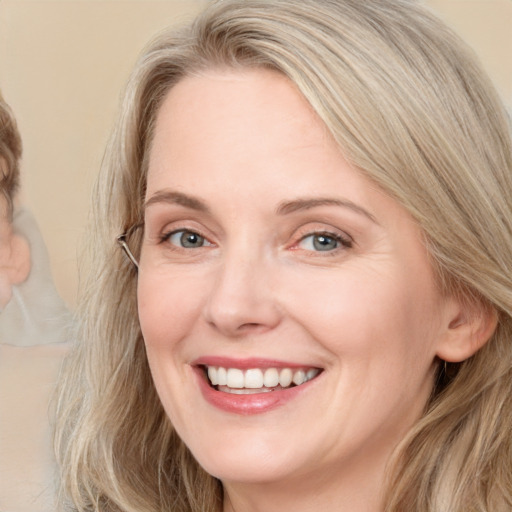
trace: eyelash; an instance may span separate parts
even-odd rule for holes
[[[324,253],[329,254],[336,253],[340,250],[352,249],[353,245],[353,240],[347,235],[343,235],[339,233],[334,233],[327,231],[313,231],[304,235],[296,242],[291,247],[291,249],[300,249],[302,244],[310,237],[312,240],[313,248],[305,248],[305,250],[314,253]],[[182,249],[187,250],[213,246],[216,245],[209,241],[207,237],[203,235],[197,230],[183,228],[179,228],[162,234],[160,238],[160,243],[167,243],[177,250]],[[187,247],[171,242],[171,237],[181,234],[180,240],[185,235],[199,236],[204,243],[198,247]],[[314,237],[329,239],[337,243],[336,247],[324,251],[314,246]]]
[[[168,242],[174,247],[182,249],[188,249],[188,248],[174,244],[170,241],[172,237],[181,233],[182,233],[181,237],[186,234],[191,235],[195,235],[201,238],[205,243],[206,241],[206,246],[210,246],[214,245],[208,239],[208,238],[196,230],[189,229],[183,228],[178,228],[180,229],[175,229],[169,232],[162,234],[160,238],[160,243],[164,243]],[[199,248],[204,247],[202,244]]]
[[[309,238],[314,239],[315,237],[320,238],[330,239],[338,244],[337,246],[329,250],[324,251],[320,250],[306,249],[312,252],[322,252],[331,253],[339,251],[337,250],[350,249],[353,247],[353,242],[351,238],[347,236],[344,236],[338,233],[334,233],[326,231],[314,231],[302,236],[295,246],[300,246],[301,242],[302,243]],[[314,240],[312,243],[314,244]]]

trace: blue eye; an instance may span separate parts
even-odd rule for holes
[[[351,246],[351,242],[344,240],[338,236],[326,233],[318,233],[305,236],[300,240],[299,245],[302,249],[319,252],[326,252],[335,250],[342,246],[349,247]]]
[[[184,248],[189,249],[193,249],[213,245],[207,241],[204,237],[197,233],[193,231],[185,230],[180,230],[169,234],[165,238],[173,245]]]

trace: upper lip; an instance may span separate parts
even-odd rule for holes
[[[196,366],[212,366],[228,368],[237,368],[243,370],[258,368],[264,369],[267,368],[321,368],[314,364],[302,362],[301,363],[272,359],[256,357],[246,358],[238,358],[219,356],[203,356],[192,361],[191,365]]]

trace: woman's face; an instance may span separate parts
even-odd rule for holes
[[[432,388],[436,350],[445,333],[447,321],[446,301],[438,291],[420,231],[406,211],[347,162],[322,122],[288,80],[276,72],[261,70],[232,71],[220,70],[184,79],[170,91],[159,112],[150,156],[145,213],[145,232],[137,284],[140,320],[154,382],[165,409],[181,437],[204,468],[225,483],[324,482],[331,477],[360,472],[370,478],[383,467],[392,449],[422,412]]]

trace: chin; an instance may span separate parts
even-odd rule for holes
[[[246,434],[225,436],[226,442],[212,440],[211,448],[197,447],[188,445],[197,461],[208,473],[224,482],[263,483],[271,482],[282,479],[294,472],[294,468],[304,468],[306,464],[301,460],[296,451],[290,453],[285,449],[283,441],[279,442],[272,442],[268,439],[255,439],[254,435]]]
[[[233,457],[233,460],[226,459],[214,461],[205,461],[204,465],[200,459],[199,464],[211,475],[225,483],[229,482],[233,482],[249,484],[264,484],[278,481],[287,477],[290,473],[290,468],[275,461],[262,460],[261,456],[258,460],[251,460],[239,457]]]

